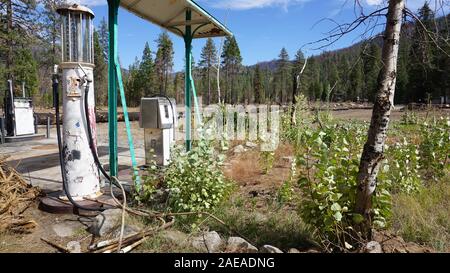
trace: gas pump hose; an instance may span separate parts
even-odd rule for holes
[[[84,105],[85,115],[87,123],[87,130],[89,142],[90,149],[92,154],[94,158],[94,160],[98,168],[106,179],[107,179],[110,184],[114,184],[116,187],[120,188],[122,187],[117,180],[118,179],[112,179],[103,167],[99,159],[98,154],[96,149],[92,132],[91,123],[89,112],[89,105],[88,101],[90,88],[90,81],[87,81],[87,85],[85,90]]]

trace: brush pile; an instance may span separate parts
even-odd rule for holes
[[[33,203],[40,194],[40,190],[38,188],[30,186],[16,170],[5,163],[7,158],[8,157],[0,157],[0,232],[4,232],[7,231],[17,233],[31,233],[37,225],[35,221],[26,218],[22,215],[28,207]]]

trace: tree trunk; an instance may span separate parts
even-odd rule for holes
[[[210,69],[211,65],[208,63],[207,73],[208,81],[208,92],[207,105],[210,105],[211,101],[211,84]]]
[[[378,79],[378,88],[373,111],[370,127],[368,133],[368,139],[364,147],[360,163],[359,171],[357,179],[358,183],[356,202],[356,212],[364,216],[365,220],[358,229],[366,236],[370,239],[372,196],[375,192],[377,181],[377,177],[384,155],[384,149],[390,118],[395,92],[398,54],[402,21],[402,17],[405,6],[405,0],[390,0],[389,3],[382,55],[382,59],[383,67],[380,72]]]
[[[293,89],[292,96],[291,115],[291,126],[295,126],[296,124],[295,115],[296,117],[296,109],[298,90],[299,80],[299,76],[298,76],[294,74],[293,77]]]
[[[6,2],[7,8],[7,48],[8,48],[6,60],[6,64],[7,76],[9,80],[13,80],[12,66],[13,58],[13,28],[13,13],[12,0],[10,0]]]

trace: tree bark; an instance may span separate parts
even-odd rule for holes
[[[6,4],[7,6],[7,45],[8,49],[7,53],[6,62],[7,76],[9,80],[13,80],[13,74],[12,70],[13,60],[13,33],[12,35],[13,29],[13,11],[12,0],[8,0]]]
[[[394,104],[394,100],[397,72],[397,63],[403,12],[405,7],[405,0],[390,0],[389,3],[382,55],[382,59],[383,67],[380,72],[378,79],[378,88],[373,111],[370,127],[368,133],[368,138],[362,154],[357,181],[358,183],[356,201],[356,212],[364,216],[365,220],[358,228],[366,236],[370,239],[372,198],[375,191],[377,183],[377,177],[384,155],[384,148],[387,135],[387,131],[389,126],[391,110]]]

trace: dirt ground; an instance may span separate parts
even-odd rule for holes
[[[65,247],[71,241],[80,241],[83,247],[88,245],[92,236],[87,233],[86,227],[90,219],[71,215],[53,215],[38,210],[37,203],[25,211],[25,215],[36,221],[39,226],[30,234],[0,234],[0,252],[58,252],[40,239],[47,239]],[[241,154],[229,153],[225,175],[237,183],[240,194],[249,201],[256,197],[256,207],[263,207],[266,196],[273,195],[276,191],[289,176],[290,163],[285,159],[293,154],[292,146],[287,145],[281,145],[276,152],[276,160],[273,168],[267,175],[262,172],[259,162],[259,152],[251,149]],[[371,110],[348,110],[332,112],[335,118],[346,120],[359,120],[370,121]],[[142,164],[144,151],[143,133],[137,122],[133,122],[132,128],[135,144],[138,151],[138,158]],[[43,154],[57,152],[54,137],[45,144],[35,145],[31,148],[34,152]],[[99,146],[108,147],[108,135],[107,124],[98,124]],[[124,124],[119,122],[119,147],[127,147],[127,139]],[[31,150],[24,146],[20,152],[12,154],[14,162],[19,163]],[[404,112],[397,111],[393,112],[392,116],[394,120],[400,120]],[[439,114],[450,115],[450,111],[446,110]],[[2,148],[0,153],[6,153],[10,150]],[[127,149],[120,154],[126,157]],[[130,158],[125,158],[123,162],[128,162]],[[100,159],[107,161],[107,156]],[[427,115],[423,111],[420,116]],[[38,164],[45,165],[45,161]],[[57,135],[53,130],[52,135]]]

